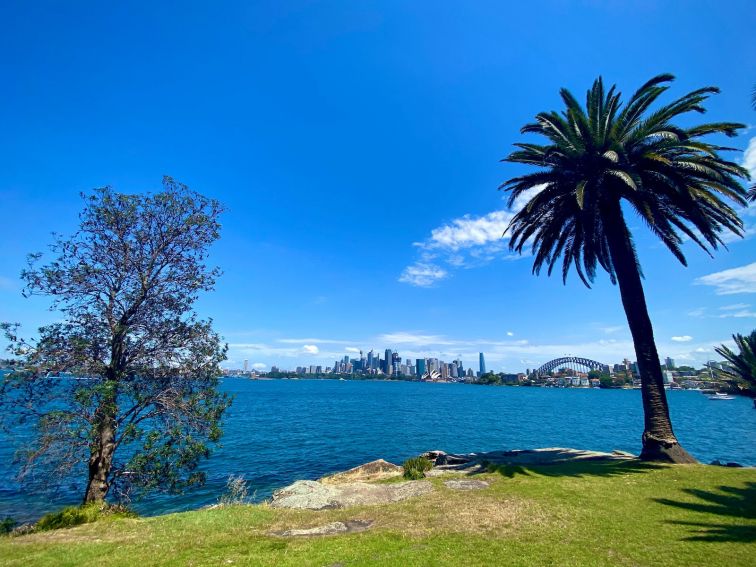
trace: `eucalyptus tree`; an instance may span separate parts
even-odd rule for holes
[[[726,360],[727,364],[723,369],[719,371],[719,375],[726,380],[733,382],[750,390],[756,393],[756,329],[748,335],[734,334],[732,337],[737,349],[737,352],[724,345],[715,348],[715,351]]]
[[[69,239],[56,235],[50,250],[53,257],[45,264],[43,254],[30,255],[28,268],[22,272],[26,295],[49,296],[61,320],[41,328],[35,340],[19,338],[18,324],[3,324],[12,352],[23,359],[22,369],[4,378],[0,392],[0,418],[6,428],[34,428],[34,441],[24,448],[21,475],[40,470],[79,480],[85,503],[103,501],[113,488],[119,497],[149,490],[178,491],[205,480],[198,466],[221,436],[221,417],[231,400],[218,390],[219,365],[225,358],[226,348],[209,321],[199,319],[193,308],[199,293],[211,290],[220,270],[206,266],[209,247],[219,238],[221,205],[166,177],[162,191],[154,194],[122,195],[105,186],[85,196],[78,230]]]
[[[533,250],[535,275],[545,267],[550,275],[560,259],[564,282],[572,266],[584,284],[590,288],[599,268],[607,272],[612,283],[618,283],[638,361],[645,418],[641,459],[691,463],[695,460],[679,445],[672,428],[657,349],[643,289],[640,263],[626,215],[637,215],[683,266],[687,263],[681,247],[687,238],[708,252],[724,245],[723,232],[742,234],[742,223],[732,205],[746,205],[746,192],[740,181],[749,177],[745,169],[720,155],[729,149],[704,140],[709,135],[735,136],[743,124],[722,122],[685,127],[675,124],[675,120],[691,112],[704,113],[703,101],[719,90],[714,87],[703,87],[652,111],[651,107],[675,77],[665,73],[649,80],[624,105],[614,85],[607,92],[600,77],[588,92],[584,109],[567,89],[560,90],[565,110],[538,113],[534,123],[525,125],[520,132],[545,136],[545,144],[519,143],[516,150],[503,160],[539,167],[539,171],[510,179],[500,187],[508,191],[510,207],[517,198],[535,193],[509,223],[510,248],[520,253],[529,245]]]

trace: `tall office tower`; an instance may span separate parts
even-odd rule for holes
[[[458,377],[459,376],[461,377],[465,375],[465,372],[462,361],[459,359],[453,361],[457,366]]]
[[[425,374],[426,370],[426,363],[425,359],[416,359],[416,376],[419,378],[423,376]]]
[[[455,361],[450,364],[450,375],[453,379],[458,377],[458,367]]]
[[[248,370],[248,360],[244,360],[243,364],[243,368],[244,372],[247,372]]]
[[[669,357],[666,357],[665,362],[666,370],[672,370],[675,368],[675,364],[674,360]]]
[[[385,349],[384,371],[387,375],[392,373],[392,357],[393,353],[391,349]]]
[[[481,376],[485,374],[486,372],[486,367],[485,362],[484,355],[481,351],[481,353],[479,353],[479,358],[480,374]]]
[[[367,357],[367,368],[372,370],[373,366],[373,362],[374,354],[373,356],[373,351],[372,349],[368,352]]]

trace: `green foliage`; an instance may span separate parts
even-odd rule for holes
[[[69,506],[57,512],[47,514],[38,521],[35,526],[35,531],[44,531],[67,528],[83,524],[94,522],[105,517],[114,518],[133,518],[138,516],[135,513],[122,506],[110,506],[99,503],[91,503],[80,506]]]
[[[199,465],[221,438],[221,418],[232,399],[219,390],[220,363],[225,360],[227,348],[208,320],[199,319],[193,308],[200,293],[212,290],[220,271],[207,265],[209,247],[219,238],[221,205],[166,177],[161,193],[125,195],[105,186],[85,196],[78,231],[68,237],[56,235],[49,260],[41,254],[31,254],[28,268],[22,274],[26,295],[47,296],[60,320],[39,330],[39,340],[27,341],[17,335],[18,324],[2,324],[11,352],[22,360],[22,368],[5,379],[0,390],[0,424],[10,430],[35,426],[38,436],[21,460],[26,468],[41,467],[46,478],[77,476],[86,500],[102,500],[109,494],[124,499],[154,490],[177,492],[205,481]],[[66,372],[87,379],[71,381]],[[99,461],[87,468],[91,455]],[[115,446],[115,452],[100,449]]]
[[[412,480],[416,480],[424,478],[426,472],[432,469],[433,464],[429,460],[421,456],[408,459],[403,463],[404,472],[403,475],[405,479]]]
[[[658,75],[642,86],[624,106],[614,85],[606,92],[602,79],[597,79],[587,94],[584,108],[566,88],[561,91],[565,111],[539,112],[535,122],[524,126],[521,132],[538,134],[546,138],[545,144],[517,143],[517,149],[504,160],[539,167],[539,171],[510,179],[500,187],[509,191],[509,207],[518,200],[529,196],[527,204],[512,218],[510,247],[519,252],[532,244],[535,274],[545,267],[550,275],[561,257],[563,280],[573,266],[586,286],[593,282],[598,266],[606,271],[614,282],[618,258],[612,258],[612,234],[629,233],[619,203],[625,201],[682,264],[687,263],[680,247],[686,237],[708,251],[724,244],[725,231],[742,235],[743,223],[727,201],[745,206],[747,194],[740,181],[749,178],[747,169],[720,156],[727,148],[702,140],[709,135],[735,136],[745,125],[736,123],[711,123],[685,128],[671,122],[691,112],[704,112],[703,103],[719,89],[705,86],[651,112],[650,107],[669,87],[673,75]]]
[[[750,390],[756,392],[756,329],[749,335],[734,334],[733,339],[739,352],[735,352],[725,345],[715,348],[716,352],[726,360],[728,368],[718,371],[718,375],[727,380],[733,382]]]
[[[17,523],[12,517],[7,516],[0,521],[0,535],[7,535],[16,527]]]

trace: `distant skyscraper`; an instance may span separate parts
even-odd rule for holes
[[[416,359],[416,375],[417,377],[421,377],[425,374],[426,370],[426,363],[425,359]]]
[[[247,372],[248,370],[248,360],[244,360],[243,364],[243,368],[244,372]]]
[[[387,375],[392,373],[392,363],[393,353],[391,349],[385,349],[384,371]]]
[[[484,375],[486,372],[486,367],[485,362],[484,355],[481,351],[481,353],[479,353],[479,357],[480,375]]]
[[[674,360],[669,357],[668,356],[665,360],[666,371],[667,370],[671,370],[675,368],[675,364]]]

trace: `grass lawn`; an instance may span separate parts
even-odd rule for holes
[[[265,505],[235,506],[148,518],[107,519],[77,527],[14,537],[0,537],[0,565],[287,565],[340,566],[371,565],[533,565],[651,565],[722,566],[756,565],[756,470],[697,465],[657,466],[632,462],[588,463],[535,468],[506,468],[475,477],[492,482],[488,489],[464,492],[447,489],[438,478],[432,479],[437,488],[433,493],[396,504],[317,512],[273,509]],[[362,533],[320,537],[283,538],[269,535],[270,531],[313,526],[349,519],[373,520],[373,527]]]

